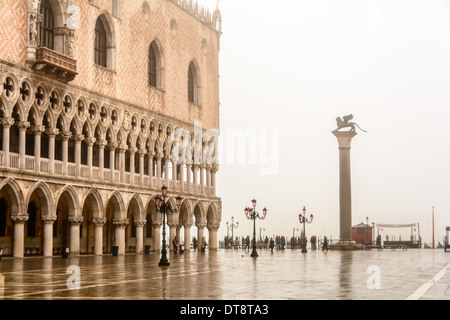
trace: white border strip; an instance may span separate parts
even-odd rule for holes
[[[449,263],[438,273],[431,279],[425,283],[409,296],[404,300],[417,300],[421,298],[432,286],[442,278],[447,271],[448,268],[450,268],[450,263]]]

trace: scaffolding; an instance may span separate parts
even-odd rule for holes
[[[377,245],[381,245],[381,235],[378,233],[385,228],[410,228],[411,230],[410,237],[410,241],[401,241],[401,237],[397,241],[394,236],[393,239],[389,239],[387,235],[383,245],[388,245],[393,246],[398,245],[402,245],[406,246],[410,248],[421,248],[421,244],[420,229],[419,223],[403,224],[381,224],[377,223],[374,228],[377,228]],[[413,231],[417,231],[417,238],[413,232]]]

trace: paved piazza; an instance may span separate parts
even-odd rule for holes
[[[0,272],[5,278],[5,287],[2,294],[4,300],[70,300],[74,299],[121,300],[292,300],[309,299],[344,300],[348,299],[359,300],[450,299],[450,254],[440,250],[379,250],[346,252],[338,251],[313,251],[303,254],[299,250],[269,251],[260,250],[258,258],[251,258],[248,252],[241,250],[221,250],[203,253],[193,252],[169,256],[171,266],[163,268],[158,266],[160,255],[153,253],[148,255],[134,254],[122,256],[83,256],[72,258],[45,258],[41,257],[18,259],[4,258],[0,263]]]

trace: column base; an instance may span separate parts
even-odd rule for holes
[[[332,250],[363,250],[364,248],[364,246],[359,244],[356,244],[356,242],[351,240],[340,240],[335,244],[329,245],[329,248]]]

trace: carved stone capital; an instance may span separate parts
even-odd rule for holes
[[[50,136],[55,136],[59,134],[59,129],[55,128],[50,128],[46,130],[46,133]]]
[[[25,130],[29,128],[30,127],[30,123],[26,121],[20,121],[18,124],[19,129],[21,130]]]
[[[117,226],[118,227],[124,227],[128,225],[129,224],[129,220],[127,219],[113,219],[113,224]]]
[[[86,142],[88,146],[92,146],[96,141],[96,138],[92,137],[89,137],[85,139]]]
[[[26,223],[24,222],[28,221],[29,217],[28,215],[11,215],[11,220],[15,223]]]
[[[94,217],[92,220],[92,222],[96,225],[104,225],[107,221],[107,219],[106,218],[102,218]]]
[[[144,220],[137,220],[139,221],[134,221],[134,225],[138,227],[143,227],[146,223],[148,221]]]
[[[83,217],[69,217],[68,220],[71,224],[81,224],[83,221]]]
[[[41,125],[34,125],[32,128],[33,133],[36,134],[43,134],[41,133],[45,132],[45,126]]]
[[[15,122],[13,118],[3,118],[2,117],[1,122],[4,128],[8,128],[12,126]]]
[[[42,222],[46,224],[53,224],[57,219],[57,217],[55,216],[42,216],[41,219]]]

